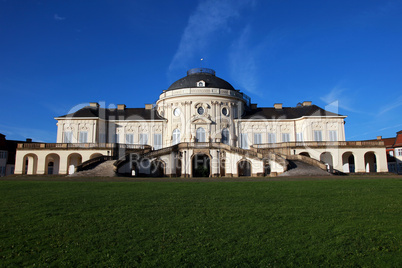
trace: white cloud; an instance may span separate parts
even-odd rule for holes
[[[261,86],[260,76],[270,58],[274,55],[277,48],[286,36],[286,32],[279,32],[275,31],[271,32],[258,41],[251,42],[251,40],[256,38],[256,36],[252,34],[252,29],[250,25],[247,25],[237,39],[232,43],[229,55],[230,70],[232,75],[240,85],[241,88],[247,91],[263,97],[264,93],[260,90]],[[266,85],[262,88],[266,89]]]
[[[205,0],[200,3],[193,14],[190,17],[187,25],[183,33],[177,50],[169,66],[169,71],[176,69],[180,69],[188,67],[189,61],[201,56],[203,51],[217,39],[211,37],[220,30],[225,30],[229,29],[229,24],[230,20],[239,16],[239,11],[245,6],[253,2],[250,0]]]
[[[249,46],[248,42],[251,30],[248,25],[243,31],[237,40],[232,43],[231,49],[229,54],[230,70],[232,74],[236,76],[237,81],[242,89],[258,95],[262,94],[257,91],[258,78],[255,75],[258,69],[255,54],[258,52]]]
[[[395,101],[387,104],[386,106],[382,107],[377,115],[380,116],[400,106],[402,106],[402,96],[399,96]]]
[[[331,104],[337,102],[337,107],[339,107],[345,110],[353,112],[361,112],[354,108],[353,102],[354,96],[352,95],[350,90],[337,86],[335,86],[329,93],[324,96],[323,95],[320,99],[331,106]]]
[[[59,16],[58,14],[54,14],[54,19],[60,21],[67,19],[64,17]]]

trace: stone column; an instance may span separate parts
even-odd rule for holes
[[[362,173],[366,172],[366,170],[364,158],[364,152],[359,151],[354,154],[355,160],[355,171],[356,173],[360,172]]]
[[[211,176],[214,177],[219,177],[220,174],[219,173],[220,169],[219,171],[219,150],[210,150],[211,158],[213,159],[210,159],[211,165]]]
[[[66,154],[61,154],[59,155],[60,159],[59,174],[68,174],[68,153],[64,153]]]
[[[45,174],[46,168],[47,168],[46,165],[46,153],[42,155],[40,155],[38,156],[37,163],[37,168],[36,166],[37,171],[36,174]]]

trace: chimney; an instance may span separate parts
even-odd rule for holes
[[[145,109],[147,110],[151,110],[153,106],[153,104],[145,104]]]
[[[31,138],[27,138],[26,141],[28,143],[32,143],[32,139]]]
[[[282,103],[275,103],[274,106],[275,109],[282,109]]]
[[[304,101],[302,104],[302,106],[311,106],[312,104],[312,102],[310,101]]]
[[[257,109],[257,104],[251,104],[250,107],[252,109]]]
[[[125,104],[118,104],[117,106],[117,110],[125,110],[126,106]]]
[[[99,104],[95,102],[90,102],[90,107],[99,108]]]
[[[377,140],[382,140],[382,136],[377,136]]]

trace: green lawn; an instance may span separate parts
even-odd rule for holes
[[[402,267],[401,186],[402,179],[385,179],[368,179],[232,182],[224,181],[202,182],[191,181],[137,182],[85,182],[51,181],[0,181],[0,267],[21,266],[170,266],[244,267],[249,266],[333,266]]]

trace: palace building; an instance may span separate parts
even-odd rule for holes
[[[73,113],[57,117],[57,143],[27,143],[18,145],[15,168],[15,174],[72,174],[93,168],[105,162],[110,163],[109,168],[117,174],[125,174],[133,176],[170,176],[191,177],[208,176],[212,177],[235,176],[275,176],[286,172],[292,168],[292,163],[304,163],[332,173],[371,172],[388,172],[385,146],[383,141],[345,141],[345,116],[327,111],[305,100],[294,107],[284,107],[278,102],[271,107],[259,107],[251,102],[250,98],[242,92],[233,88],[231,84],[215,75],[215,71],[207,68],[196,68],[188,71],[186,76],[178,80],[161,93],[155,104],[146,104],[144,108],[127,108],[123,103],[112,109],[100,107],[98,103],[93,103]]]

